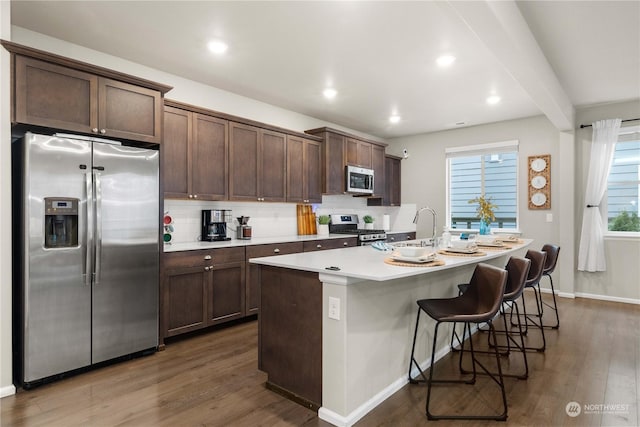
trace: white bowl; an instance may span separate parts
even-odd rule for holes
[[[411,257],[416,258],[420,257],[425,256],[432,251],[432,247],[408,246],[402,246],[398,245],[394,247],[394,251],[398,253],[404,257]]]

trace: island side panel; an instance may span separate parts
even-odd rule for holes
[[[261,276],[259,327],[259,353],[261,361],[261,369],[268,374],[268,386],[285,394],[306,406],[316,409],[322,404],[322,285],[316,273],[262,265]]]

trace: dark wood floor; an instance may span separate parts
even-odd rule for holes
[[[312,412],[264,388],[266,376],[257,370],[257,322],[253,321],[170,343],[165,350],[154,355],[109,366],[1,399],[1,426],[264,426],[329,426]],[[556,426],[637,426],[640,390],[640,306],[583,299],[560,299],[561,330],[547,332],[547,349],[544,354],[529,354],[531,372],[528,380],[506,379],[509,406],[509,419],[505,425]],[[421,385],[407,385],[358,422],[358,426],[423,426],[429,424],[443,427],[451,425],[484,426],[496,424],[492,422],[428,422],[424,413],[426,387]],[[435,389],[433,410],[467,410],[487,411],[496,405],[495,385],[482,377],[475,386],[439,387]],[[570,417],[565,412],[566,404],[572,401],[589,405],[618,404],[615,413],[605,413],[601,407],[592,406],[593,413]],[[451,353],[436,365],[436,374],[456,373],[457,359]],[[521,367],[515,354],[503,363],[508,370]],[[479,346],[485,342],[481,333]]]

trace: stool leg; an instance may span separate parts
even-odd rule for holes
[[[421,383],[426,381],[426,377],[423,372],[419,365],[414,356],[418,329],[421,309],[419,307],[416,320],[416,324],[414,334],[410,361],[409,365],[408,376],[409,382],[413,384]],[[417,380],[412,378],[411,371],[414,364],[418,368],[420,376],[422,377],[422,380]]]
[[[546,305],[550,308],[554,310],[556,319],[556,321],[555,325],[546,325],[543,327],[553,329],[558,329],[560,324],[559,318],[556,298],[554,286],[551,274],[545,273],[544,276],[548,277],[550,281],[551,291],[552,289],[553,306],[549,305],[551,304],[543,303]]]
[[[501,390],[503,405],[503,413],[494,419],[500,421],[505,421],[507,418],[507,404],[505,388],[504,383],[504,378],[502,372],[500,357],[498,350],[496,345],[495,350],[495,354],[498,372],[499,378],[499,385]],[[492,321],[490,325],[491,332],[494,337],[494,342],[496,341],[495,328]],[[491,375],[492,379],[494,377]]]

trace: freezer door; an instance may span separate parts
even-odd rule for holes
[[[22,157],[24,230],[23,277],[21,288],[23,303],[21,309],[23,344],[22,354],[23,358],[22,373],[23,381],[29,383],[43,378],[89,365],[91,361],[91,285],[84,272],[92,267],[86,265],[87,253],[86,178],[91,166],[91,150],[90,143],[28,133],[21,143]],[[78,235],[73,237],[74,244],[55,247],[45,244],[45,233],[70,232],[45,226],[45,198],[77,199],[78,209],[77,225]]]
[[[95,237],[96,245],[95,271],[93,289],[93,317],[92,363],[95,363],[147,349],[157,347],[158,339],[159,246],[159,186],[158,151],[122,146],[93,143],[93,166],[95,187],[96,221]]]

